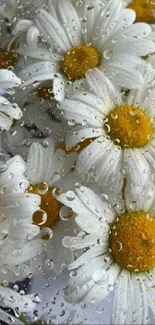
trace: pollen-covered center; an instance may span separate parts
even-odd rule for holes
[[[9,50],[5,49],[4,50],[1,46],[0,49],[0,69],[6,69],[10,66],[14,66],[16,62],[17,58],[17,55],[15,49],[15,45],[14,42],[11,46],[11,48]]]
[[[155,22],[155,18],[153,16],[153,12],[155,9],[155,4],[154,0],[134,0],[129,4],[128,8],[129,8],[133,9],[136,13],[136,21],[139,22],[146,22],[153,23]]]
[[[154,267],[155,267],[155,220],[153,217],[151,212],[147,213],[141,212],[135,212],[117,217],[116,221],[112,224],[111,229],[110,237],[109,239],[111,252],[113,256],[115,263],[119,264],[121,267],[133,272],[142,272],[147,271]]]
[[[45,183],[40,183],[40,184],[33,186],[31,186],[28,190],[29,193],[37,194],[41,197],[41,201],[40,210],[36,211],[33,215],[33,223],[41,228],[46,227],[52,228],[52,226],[56,223],[59,218],[59,213],[61,205],[61,204],[58,200],[53,197],[51,188],[48,188],[48,185]]]
[[[124,148],[125,147],[136,148],[145,146],[152,138],[153,129],[149,117],[141,109],[130,106],[120,106],[111,111],[107,117],[104,127],[107,133],[115,144]]]
[[[83,78],[88,69],[91,69],[99,66],[100,60],[100,56],[99,51],[90,46],[85,45],[82,45],[75,47],[68,51],[60,63],[60,69],[65,75],[68,79],[73,81],[76,80]]]
[[[45,100],[49,100],[53,99],[54,95],[53,94],[52,88],[42,85],[41,85],[37,88],[37,92],[38,96],[39,97]]]

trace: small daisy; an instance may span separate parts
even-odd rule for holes
[[[40,200],[39,196],[32,194],[25,194],[24,191],[27,181],[24,176],[25,168],[25,164],[19,156],[9,159],[6,161],[2,162],[3,157],[1,154],[0,177],[0,257],[0,307],[8,307],[14,309],[19,313],[33,311],[36,307],[35,299],[34,295],[22,295],[8,288],[9,282],[15,282],[23,280],[26,277],[30,276],[29,262],[37,257],[37,255],[44,251],[43,240],[36,238],[40,232],[40,228],[32,224],[32,214],[39,209]],[[7,322],[21,324],[21,322],[10,316],[2,310],[0,308],[0,319]],[[33,271],[31,268],[31,275]]]
[[[135,13],[133,10],[123,9],[121,0],[111,0],[101,7],[102,2],[98,1],[95,5],[85,4],[82,11],[78,11],[69,0],[49,1],[48,12],[42,8],[35,16],[33,21],[19,21],[13,32],[17,36],[23,32],[27,32],[27,44],[20,45],[17,52],[35,59],[34,63],[28,66],[19,73],[20,78],[24,81],[24,87],[31,85],[38,87],[38,83],[41,83],[50,80],[56,100],[61,101],[64,97],[66,89],[69,83],[73,82],[78,85],[82,83],[88,69],[97,67],[103,71],[107,77],[111,79],[118,86],[136,88],[142,81],[141,74],[137,71],[137,67],[143,61],[139,58],[155,51],[155,45],[151,40],[147,39],[151,31],[151,27],[145,23],[133,24],[135,17]]]
[[[29,185],[29,183],[24,174],[26,170],[26,164],[20,156],[16,156],[1,164],[0,189],[0,221],[1,225],[0,234],[0,277],[1,281],[6,280],[13,282],[23,279],[30,273],[28,266],[29,261],[37,257],[37,254],[44,251],[44,242],[39,238],[40,232],[39,226],[33,224],[33,216],[40,208],[41,201],[39,195],[27,193],[25,193],[26,189]]]
[[[3,130],[8,130],[11,126],[13,122],[14,119],[17,120],[21,118],[22,114],[21,110],[20,109],[17,104],[13,103],[15,104],[10,103],[6,98],[0,95],[0,129]],[[21,81],[13,72],[6,69],[0,69],[0,85],[1,93],[5,93],[11,89],[20,85]]]
[[[52,138],[47,138],[41,144],[38,142],[32,144],[28,154],[26,168],[26,177],[27,181],[23,187],[25,190],[25,197],[33,194],[37,194],[41,200],[39,209],[34,214],[32,210],[32,217],[31,219],[33,226],[41,229],[40,236],[44,240],[46,247],[46,254],[40,258],[41,267],[45,261],[45,269],[51,271],[54,265],[54,270],[58,273],[62,272],[63,265],[73,260],[73,257],[68,250],[64,250],[61,244],[62,239],[66,233],[70,234],[74,233],[75,223],[72,217],[72,213],[61,206],[61,205],[53,196],[52,191],[58,182],[63,185],[63,179],[69,172],[74,165],[77,155],[76,153],[65,154],[67,153],[61,149],[54,150],[54,142]],[[38,268],[38,262],[34,267]],[[33,263],[29,266],[32,268]]]
[[[128,7],[127,8],[133,9],[136,13],[136,22],[142,22],[155,23],[154,12],[155,14],[155,6],[154,1],[150,0],[123,0],[124,5]]]
[[[86,77],[87,83],[87,88],[82,92],[76,91],[72,97],[68,100],[62,101],[59,107],[62,111],[63,115],[68,121],[78,125],[73,127],[69,132],[66,139],[66,144],[68,150],[79,142],[89,138],[92,142],[79,154],[76,166],[80,173],[86,174],[93,169],[95,174],[96,180],[100,186],[108,185],[113,187],[117,190],[121,190],[123,183],[123,178],[125,177],[136,185],[142,186],[145,185],[155,171],[155,163],[154,156],[155,140],[154,109],[155,105],[154,98],[155,92],[154,71],[146,62],[145,77],[143,84],[139,89],[130,91],[128,95],[124,96],[118,91],[104,75],[101,71],[97,70],[88,72]]]
[[[57,199],[71,208],[77,215],[75,219],[77,224],[82,229],[76,237],[65,237],[63,240],[63,245],[71,249],[72,251],[82,249],[86,250],[83,254],[69,265],[70,275],[69,286],[65,291],[67,301],[71,303],[76,303],[83,302],[85,306],[90,306],[98,303],[104,299],[110,292],[114,290],[114,296],[112,318],[112,324],[146,324],[148,319],[148,308],[150,307],[154,314],[155,302],[155,290],[154,286],[155,280],[155,217],[155,188],[151,185],[147,188],[138,196],[134,188],[126,188],[124,195],[124,200],[120,197],[115,197],[109,193],[98,195],[87,187],[78,185],[72,193],[73,200],[68,200],[67,193],[55,194]]]

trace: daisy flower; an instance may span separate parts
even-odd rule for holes
[[[100,186],[108,185],[119,191],[122,187],[124,177],[138,186],[142,186],[146,184],[155,170],[154,151],[155,145],[154,134],[155,136],[154,114],[155,100],[154,102],[155,88],[155,84],[154,79],[155,71],[147,63],[143,72],[145,76],[143,84],[139,89],[130,91],[128,95],[124,96],[120,93],[104,75],[100,70],[89,71],[86,76],[87,84],[83,92],[76,91],[70,99],[62,102],[59,107],[63,115],[68,121],[72,121],[72,125],[77,123],[68,133],[66,140],[67,150],[84,140],[87,139],[92,141],[80,153],[77,160],[76,167],[82,175],[90,172],[90,170],[94,170],[95,177]]]
[[[26,181],[22,188],[24,189],[25,201],[27,196],[37,194],[40,200],[40,209],[31,212],[31,226],[41,230],[39,235],[44,241],[46,248],[45,254],[40,255],[40,262],[35,263],[35,268],[34,263],[30,263],[30,268],[33,264],[33,272],[41,264],[41,275],[43,271],[43,265],[46,272],[51,271],[52,267],[58,273],[62,272],[63,265],[71,261],[73,257],[68,250],[64,250],[61,244],[61,240],[67,232],[68,233],[72,234],[75,228],[75,224],[72,216],[71,211],[62,206],[53,196],[52,191],[58,182],[63,185],[63,180],[73,166],[77,157],[76,153],[65,154],[67,153],[61,149],[54,150],[54,142],[52,138],[46,138],[41,144],[38,142],[32,144],[29,151],[26,166]],[[19,178],[17,173],[17,177]]]
[[[118,86],[136,88],[142,81],[141,74],[137,71],[137,67],[143,61],[139,58],[155,51],[155,43],[148,39],[151,31],[151,27],[145,23],[133,24],[135,17],[135,13],[133,10],[123,9],[121,0],[110,0],[102,7],[99,0],[96,5],[91,5],[87,3],[83,6],[83,10],[77,11],[69,0],[49,1],[48,11],[41,9],[35,15],[33,21],[19,21],[13,32],[17,36],[23,32],[26,32],[27,44],[21,45],[18,49],[18,53],[33,58],[33,63],[29,65],[19,73],[20,78],[24,81],[24,87],[31,85],[38,87],[38,84],[50,80],[56,100],[60,101],[64,98],[65,90],[71,82],[78,85],[82,83],[88,69],[97,67],[103,71],[107,77],[111,79]]]
[[[29,183],[24,174],[26,170],[25,162],[23,160],[20,156],[16,156],[1,164],[0,189],[0,221],[1,225],[0,234],[0,242],[1,240],[0,251],[1,256],[0,263],[0,277],[1,281],[6,280],[13,282],[23,279],[29,275],[30,271],[28,265],[29,261],[34,259],[39,254],[45,250],[44,245],[44,241],[39,238],[40,234],[40,230],[39,226],[33,224],[33,216],[40,208],[41,201],[39,195],[27,193],[25,193]]]
[[[8,288],[9,282],[15,282],[23,280],[26,277],[32,276],[33,268],[30,274],[29,264],[33,259],[37,259],[37,255],[43,252],[45,249],[43,245],[43,240],[36,237],[40,232],[40,228],[32,224],[32,214],[39,209],[40,200],[39,196],[32,194],[25,194],[23,189],[27,182],[26,178],[24,177],[25,167],[24,161],[18,156],[7,160],[2,163],[2,158],[5,157],[1,155],[1,162],[0,169],[1,173],[0,178],[0,255],[0,297],[1,295],[0,307],[8,307],[12,309],[16,309],[19,313],[33,311],[36,307],[35,295],[22,295]],[[16,322],[17,324],[21,324],[21,322],[6,313],[0,309],[0,319],[10,323]]]
[[[146,324],[148,319],[148,308],[150,307],[154,314],[154,309],[155,291],[154,287],[155,279],[155,244],[154,246],[155,220],[154,216],[155,210],[155,188],[151,185],[147,188],[138,196],[134,188],[128,187],[125,191],[123,200],[121,196],[115,197],[110,192],[102,193],[99,196],[87,187],[78,185],[72,193],[73,200],[68,200],[67,193],[55,194],[55,196],[59,201],[68,206],[77,214],[75,220],[81,231],[77,236],[73,237],[66,236],[63,240],[63,245],[73,250],[83,249],[84,253],[69,265],[70,274],[69,285],[65,291],[67,301],[71,303],[76,303],[83,302],[85,306],[90,306],[98,303],[104,299],[108,294],[114,290],[114,294],[112,318],[112,324]]]
[[[10,103],[5,97],[0,95],[0,128],[3,130],[8,130],[11,126],[13,122],[14,119],[17,120],[21,118],[22,114],[21,110],[20,109],[17,104],[13,103],[15,104]],[[11,87],[11,89],[20,85],[21,81],[13,72],[6,69],[0,69],[0,85],[1,93],[6,93]]]

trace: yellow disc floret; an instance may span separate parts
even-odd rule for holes
[[[119,264],[121,267],[133,272],[144,272],[149,270],[155,266],[155,220],[152,215],[152,213],[136,212],[117,217],[116,221],[112,224],[111,229],[110,237],[109,239],[111,252],[113,256],[115,263]]]
[[[68,51],[60,63],[60,69],[65,75],[68,79],[73,81],[76,80],[80,79],[85,76],[85,72],[86,73],[88,69],[91,69],[99,66],[100,60],[100,55],[98,51],[92,47],[90,46],[85,45],[82,45],[75,47]]]
[[[40,85],[37,89],[37,93],[39,97],[45,100],[49,100],[53,99],[54,96],[51,88],[46,86]]]
[[[150,140],[152,136],[153,130],[149,117],[141,109],[130,106],[120,106],[111,111],[107,117],[106,123],[105,123],[104,127],[107,133],[115,144],[122,147],[137,148],[145,146]]]
[[[134,0],[129,4],[128,8],[129,8],[133,9],[136,13],[136,21],[139,22],[144,22],[155,23],[155,18],[153,16],[153,12],[155,9],[155,4],[154,0]]]
[[[31,186],[28,190],[29,193],[37,194],[40,195],[41,199],[41,203],[40,208],[41,210],[36,211],[33,215],[33,223],[40,226],[41,230],[43,227],[47,227],[52,228],[52,227],[57,221],[59,217],[59,212],[61,207],[61,203],[58,200],[53,197],[52,193],[52,189],[48,188],[47,185],[48,184],[42,183],[35,186]],[[44,210],[47,215],[47,219],[44,223],[44,214],[43,212]]]
[[[17,58],[17,55],[15,49],[15,43],[13,43],[10,48],[9,50],[5,49],[4,49],[0,47],[0,69],[6,69],[10,66],[14,66],[16,62]]]

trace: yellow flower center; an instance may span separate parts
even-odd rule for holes
[[[136,148],[145,146],[150,140],[152,136],[153,130],[149,117],[144,113],[141,109],[130,106],[120,106],[110,112],[106,119],[104,127],[107,133],[115,144],[119,146],[124,147]]]
[[[13,43],[9,51],[6,50],[8,49],[4,49],[0,47],[0,69],[6,69],[10,66],[14,66],[16,62],[17,58],[17,55],[15,49],[16,46],[15,43]]]
[[[88,69],[92,69],[99,66],[100,60],[100,56],[99,51],[90,46],[85,45],[82,45],[75,47],[68,51],[60,63],[60,69],[65,75],[68,79],[73,81],[76,80],[83,78]]]
[[[33,224],[38,225],[40,228],[41,229],[45,227],[53,228],[51,227],[58,221],[59,217],[59,212],[61,207],[61,203],[54,198],[52,194],[52,189],[47,187],[49,186],[45,183],[41,183],[35,186],[32,186],[28,189],[28,193],[38,194],[41,198],[41,201],[40,210],[36,211],[33,215]],[[46,218],[46,213],[47,215],[47,221]]]
[[[39,97],[45,100],[49,100],[53,99],[53,95],[52,88],[46,86],[42,86],[40,85],[37,89],[37,93]]]
[[[153,23],[155,22],[155,18],[153,16],[153,10],[155,10],[155,4],[154,0],[134,0],[129,4],[128,8],[129,8],[133,9],[136,13],[136,21],[139,22],[146,22]]]
[[[155,266],[155,220],[153,217],[151,212],[147,213],[141,212],[135,212],[125,215],[119,216],[116,220],[112,225],[111,230],[109,241],[110,241],[110,248],[115,262],[121,266],[121,267],[133,272],[144,272],[149,270]]]

